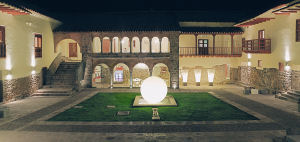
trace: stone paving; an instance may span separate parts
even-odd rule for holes
[[[236,121],[230,122],[221,122],[217,121],[207,122],[140,122],[136,123],[132,122],[101,123],[95,122],[51,122],[43,121],[47,118],[65,110],[94,95],[98,92],[138,92],[140,89],[87,89],[73,96],[49,98],[49,102],[40,103],[33,107],[27,107],[28,110],[21,115],[16,115],[16,118],[9,117],[0,120],[4,123],[0,123],[0,141],[23,141],[41,141],[42,138],[44,142],[51,141],[150,141],[206,141],[238,141],[253,142],[259,141],[263,142],[276,140],[283,141],[287,129],[288,134],[293,134],[296,139],[299,133],[300,123],[299,113],[294,111],[294,106],[276,99],[270,99],[274,96],[263,96],[262,102],[256,100],[260,96],[249,95],[245,96],[240,93],[241,88],[234,86],[215,86],[213,87],[204,87],[191,90],[176,90],[170,89],[169,92],[212,92],[216,94],[226,101],[230,101],[234,105],[238,105],[244,107],[257,114],[272,119],[261,120],[250,122],[245,121],[243,122]],[[5,104],[0,107],[8,106],[11,104]],[[271,105],[275,104],[281,104],[275,107]],[[22,112],[22,108],[18,111]],[[11,119],[10,122],[6,120]],[[18,114],[16,110],[15,114]]]

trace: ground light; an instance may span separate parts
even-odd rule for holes
[[[208,76],[209,86],[213,86],[213,83],[215,71],[214,69],[208,69],[207,72],[208,72]]]
[[[142,84],[140,89],[142,97],[148,102],[151,103],[158,103],[160,102],[166,97],[167,93],[167,86],[164,80],[158,77],[153,76],[144,80]]]
[[[142,96],[136,96],[134,101],[133,106],[177,106],[177,104],[173,96],[166,96],[168,91],[168,89],[165,81],[159,77],[153,76],[147,78],[142,82],[140,90]]]

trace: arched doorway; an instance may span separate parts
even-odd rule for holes
[[[127,65],[123,63],[120,63],[116,65],[113,70],[113,87],[130,87],[130,74],[129,69]]]
[[[92,87],[101,88],[109,88],[110,86],[111,78],[110,71],[109,67],[105,64],[101,64],[97,65],[94,69],[92,76]]]
[[[159,63],[157,64],[153,67],[152,76],[156,76],[162,78],[164,80],[165,80],[166,83],[169,88],[170,86],[170,73],[167,66],[166,65],[162,63]]]
[[[57,45],[58,53],[61,53],[62,56],[67,57],[68,61],[74,62],[81,61],[82,59],[82,55],[80,51],[80,47],[77,41],[76,41],[72,39],[63,39],[65,40],[61,40]]]
[[[132,83],[133,87],[140,87],[143,80],[149,77],[150,75],[149,69],[147,65],[143,63],[139,63],[137,64],[133,67],[132,78]]]

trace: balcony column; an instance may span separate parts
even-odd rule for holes
[[[112,51],[113,39],[110,37],[109,36],[110,40],[110,53],[114,53]]]
[[[215,38],[216,34],[214,33],[212,34],[213,38],[213,55],[215,55]],[[208,48],[209,48],[209,47],[208,46]]]
[[[195,55],[198,55],[199,52],[197,46],[198,48],[197,43],[197,38],[198,34],[194,34],[195,38]]]
[[[129,38],[129,42],[130,54],[132,53],[132,39],[134,38],[130,37],[127,37]]]
[[[99,37],[100,39],[101,45],[100,43],[101,47],[100,45],[100,51],[101,49],[100,53],[103,53],[103,37]]]
[[[134,87],[133,86],[133,83],[132,70],[130,70],[130,88]]]
[[[118,37],[119,39],[119,49],[120,49],[119,53],[122,53],[122,40],[124,40],[120,37]]]
[[[110,71],[110,88],[113,88],[113,68],[111,68]]]
[[[234,53],[233,51],[234,49],[234,34],[231,34],[231,55],[235,54]]]
[[[151,55],[152,51],[152,39],[153,37],[149,39],[149,42],[150,52],[149,52]]]

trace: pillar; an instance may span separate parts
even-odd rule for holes
[[[110,68],[110,88],[113,88],[113,66],[111,70]]]
[[[212,34],[213,38],[213,55],[215,55],[215,38],[216,34]]]
[[[194,34],[195,36],[195,55],[198,55],[199,54],[198,47],[197,49],[198,45],[197,42],[197,38],[198,34]]]
[[[134,87],[133,86],[132,74],[132,70],[130,70],[130,88]]]
[[[234,49],[234,42],[233,37],[234,39],[234,34],[231,34],[231,55],[235,54],[234,53],[233,51]]]

